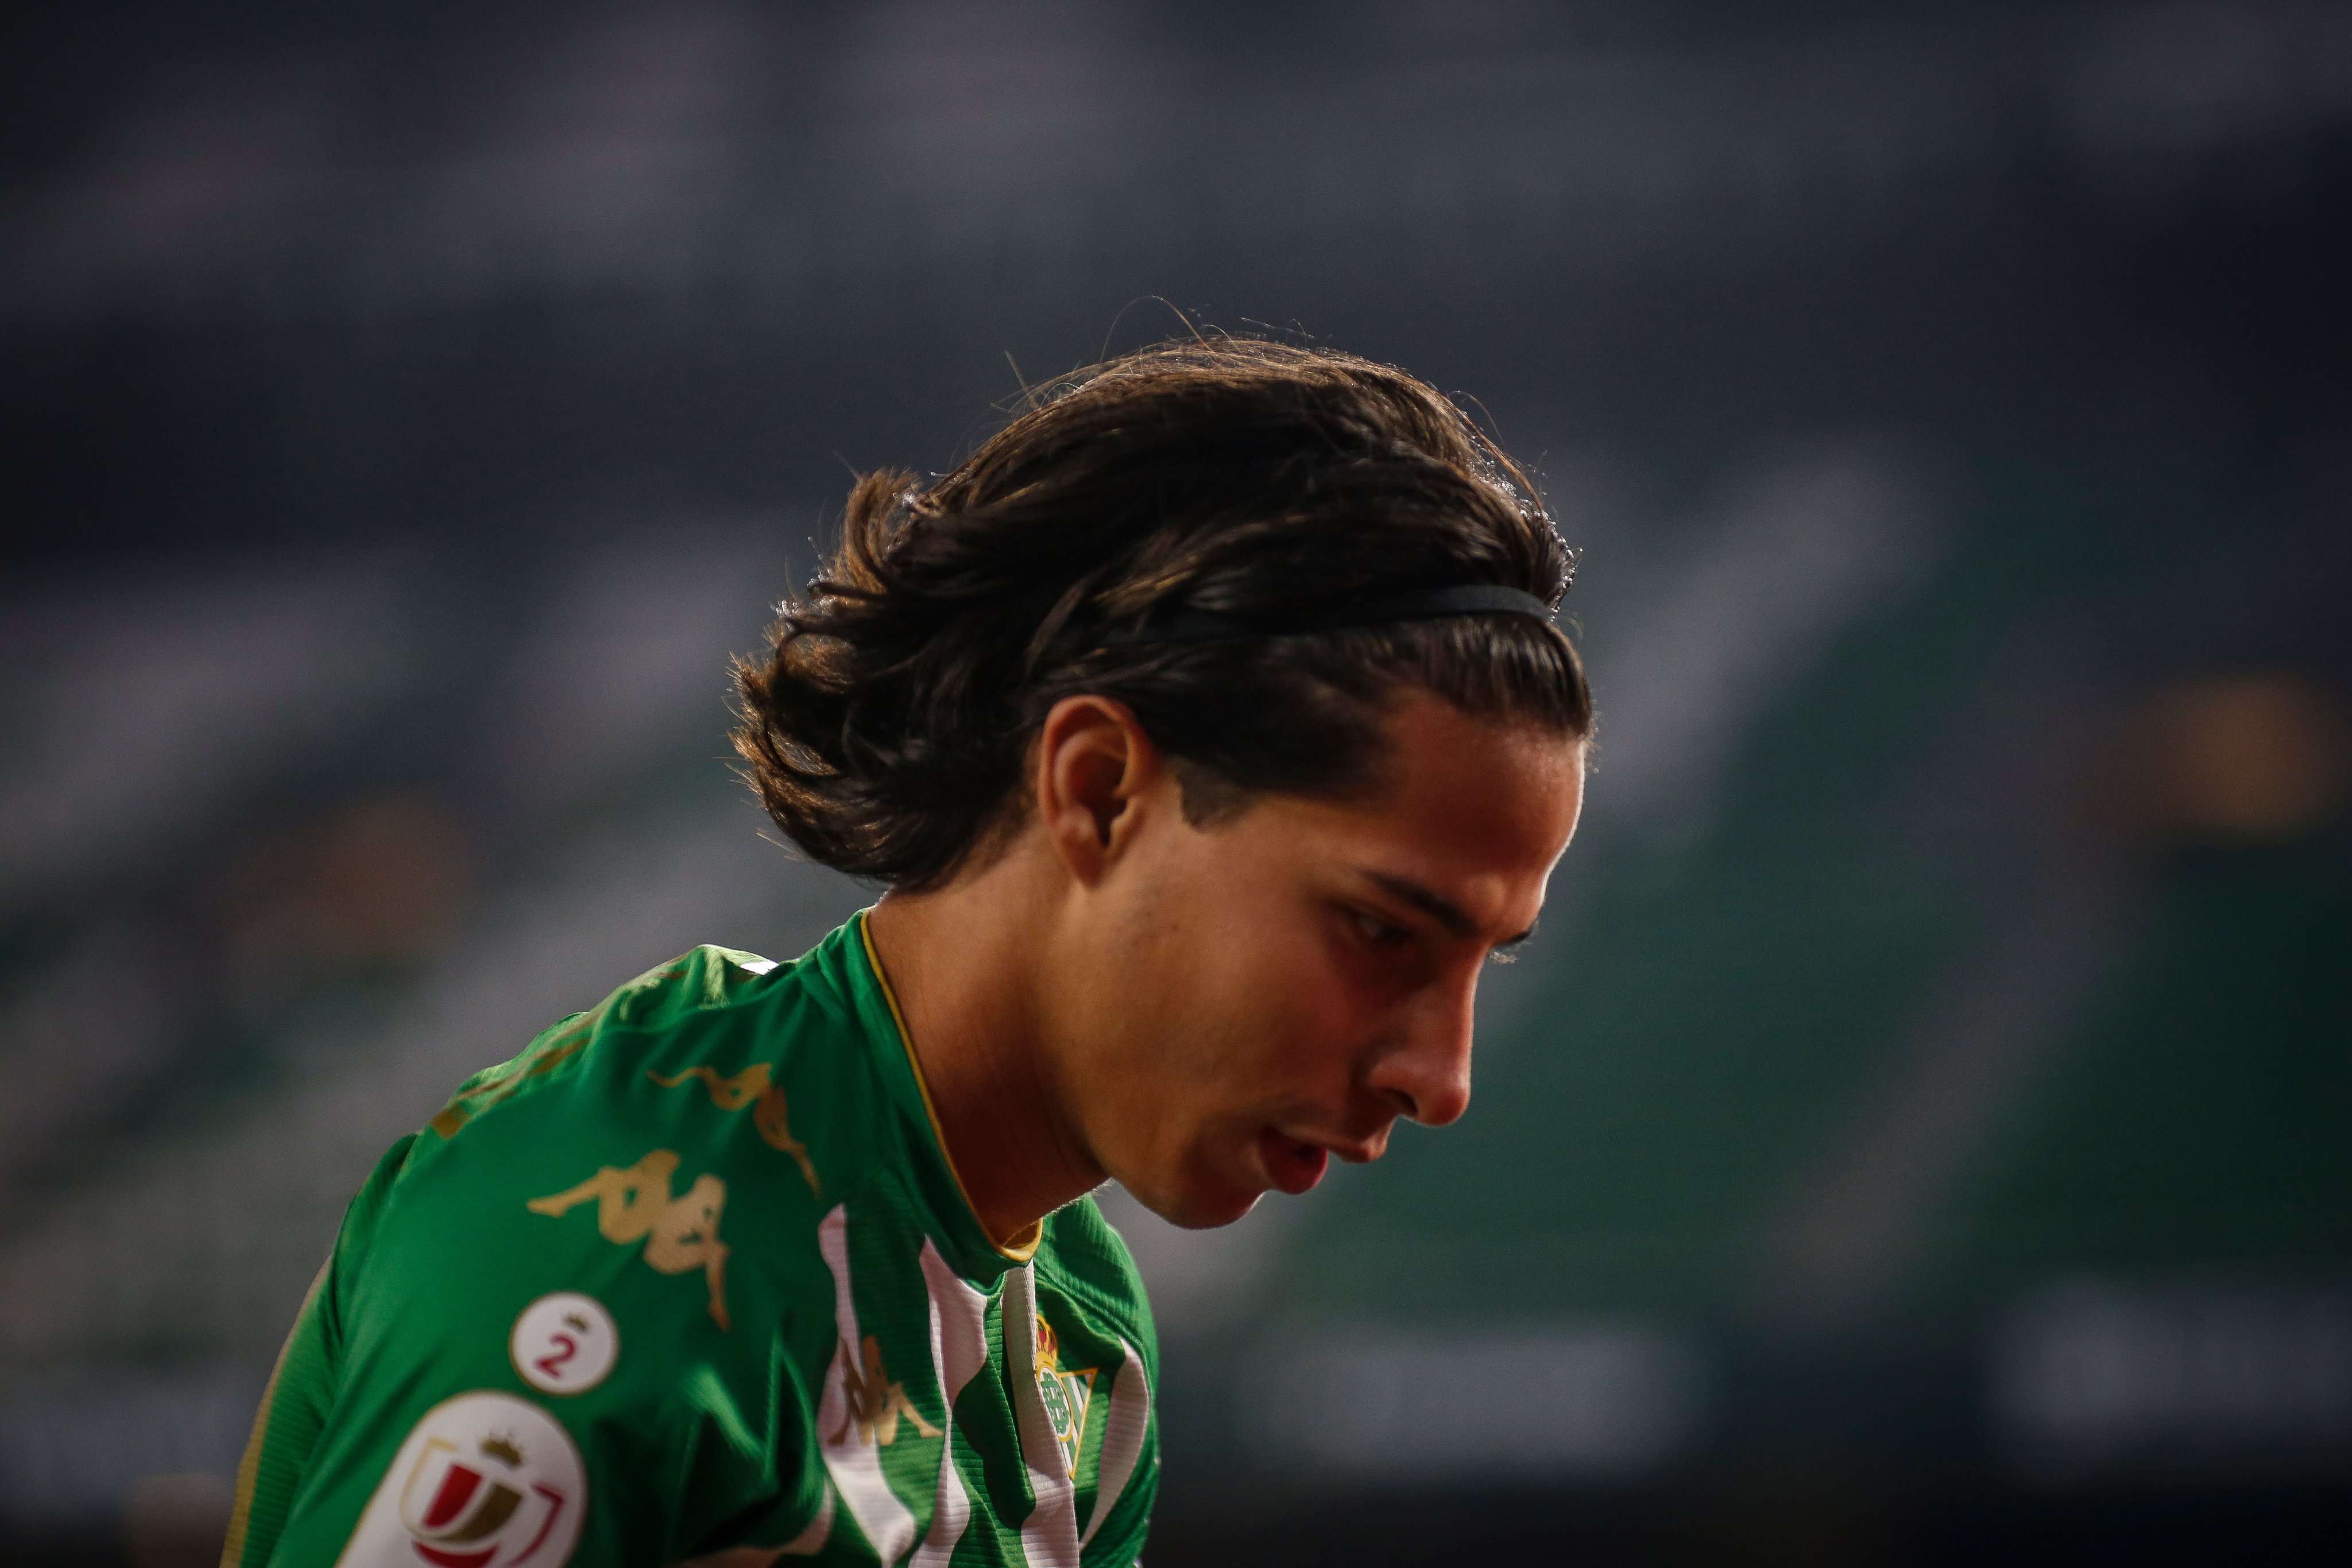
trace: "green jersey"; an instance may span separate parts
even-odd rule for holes
[[[243,1467],[225,1568],[341,1564],[354,1568],[645,1568],[691,1561],[753,1568],[787,1555],[845,1563],[1129,1565],[1139,1551],[1157,1480],[1156,1343],[1142,1289],[1122,1242],[1087,1198],[1002,1246],[979,1225],[946,1152],[910,1045],[858,916],[790,966],[711,946],[696,949],[543,1034],[515,1060],[470,1079],[425,1129],[393,1147],[354,1201],[271,1379]]]

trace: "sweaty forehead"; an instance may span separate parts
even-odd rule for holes
[[[1554,854],[1565,841],[1582,798],[1583,749],[1580,738],[1536,725],[1482,720],[1430,697],[1417,696],[1399,704],[1386,720],[1387,757],[1379,788],[1359,803],[1360,809],[1406,832],[1475,852],[1513,854],[1548,844]]]
[[[1486,925],[1530,920],[1545,876],[1572,833],[1581,802],[1582,749],[1579,740],[1534,727],[1507,727],[1472,718],[1432,698],[1400,706],[1389,717],[1389,748],[1377,788],[1361,796],[1334,800],[1287,799],[1270,800],[1263,823],[1270,837],[1333,858],[1367,876],[1396,878],[1439,895]]]

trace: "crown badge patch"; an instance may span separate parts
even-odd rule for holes
[[[1066,1369],[1061,1368],[1058,1342],[1051,1327],[1041,1315],[1037,1319],[1036,1380],[1039,1393],[1067,1473],[1075,1477],[1086,1429],[1087,1418],[1100,1368]]]

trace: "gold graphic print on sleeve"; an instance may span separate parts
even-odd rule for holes
[[[724,1182],[713,1173],[701,1175],[683,1195],[672,1199],[669,1183],[681,1160],[675,1151],[656,1148],[629,1168],[604,1166],[593,1176],[563,1192],[527,1202],[530,1211],[557,1218],[581,1204],[595,1201],[599,1231],[606,1240],[624,1245],[645,1241],[644,1260],[659,1273],[678,1274],[700,1268],[708,1278],[709,1314],[723,1331],[731,1327],[724,1298],[724,1265],[729,1250],[718,1233],[726,1196]]]

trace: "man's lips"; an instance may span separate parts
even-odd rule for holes
[[[1294,1196],[1308,1191],[1321,1180],[1328,1166],[1329,1151],[1288,1136],[1270,1127],[1260,1134],[1256,1145],[1262,1164],[1274,1187]]]

